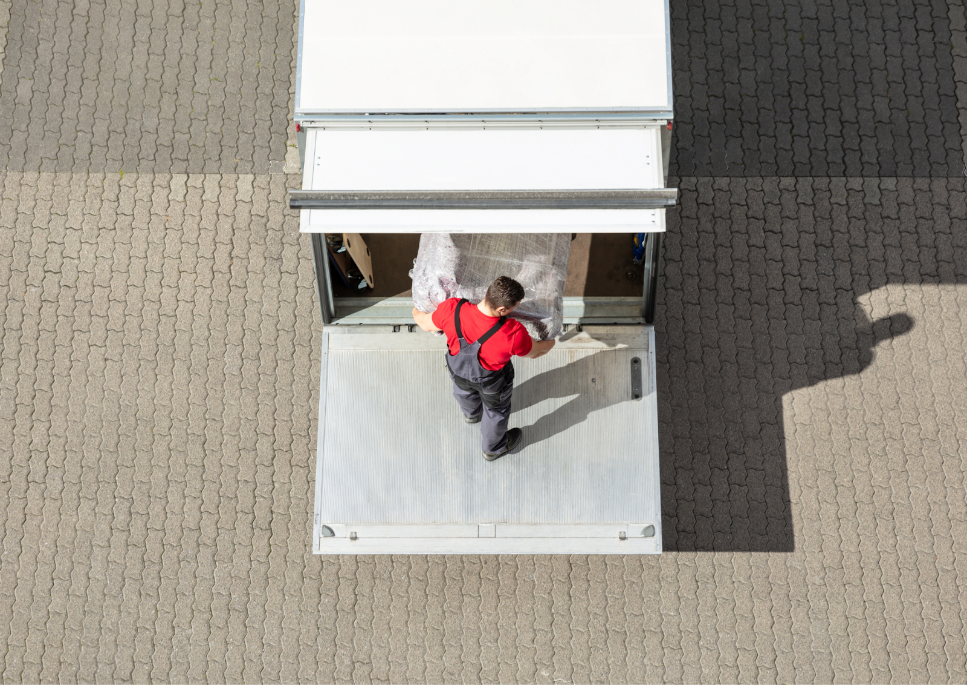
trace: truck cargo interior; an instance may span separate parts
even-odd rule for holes
[[[641,297],[642,290],[644,263],[635,264],[633,258],[633,234],[601,234],[583,233],[574,235],[571,246],[566,285],[564,295],[568,297],[595,296]],[[417,256],[420,235],[416,234],[361,234],[372,254],[372,268],[375,281],[374,287],[362,290],[345,284],[338,274],[330,273],[330,280],[337,303],[344,298],[368,297],[382,299],[394,297],[411,297],[411,283],[409,273]]]

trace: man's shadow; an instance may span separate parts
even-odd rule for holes
[[[572,398],[551,412],[541,415],[533,425],[524,427],[528,445],[549,439],[573,426],[584,422],[592,412],[598,411],[623,401],[632,401],[628,394],[608,383],[607,374],[610,363],[606,358],[607,352],[597,352],[577,358],[567,365],[544,372],[525,381],[514,389],[512,409],[515,414],[549,399]],[[565,340],[570,336],[566,334],[558,340]]]

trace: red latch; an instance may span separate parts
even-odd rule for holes
[[[667,128],[669,131],[672,130],[672,121],[668,121],[667,124]]]
[[[296,129],[297,133],[300,132],[301,132],[301,125],[298,123],[296,123]],[[670,125],[669,123],[669,127],[670,129]]]

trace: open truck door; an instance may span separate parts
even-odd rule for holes
[[[659,553],[662,547],[653,317],[660,237],[677,192],[667,188],[667,155],[672,115],[667,4],[663,1],[593,0],[469,3],[302,0],[296,102],[304,186],[290,192],[290,206],[301,213],[300,230],[312,236],[323,331],[313,544],[315,553]],[[446,341],[413,326],[410,297],[340,297],[335,293],[324,234],[431,233],[621,233],[646,233],[645,270],[641,296],[565,297],[565,332],[549,355],[517,363],[512,426],[524,428],[523,447],[493,463],[482,459],[479,427],[465,424],[453,400],[444,362]]]

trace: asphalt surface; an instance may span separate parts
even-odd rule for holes
[[[861,682],[965,682],[967,598],[967,188],[963,177],[967,105],[967,30],[962,3],[865,1],[671,2],[677,116],[672,165],[683,206],[669,217],[658,325],[664,553],[661,557],[315,557],[309,554],[321,327],[314,292],[310,250],[284,197],[299,182],[291,122],[296,7],[290,3],[0,1],[0,335],[0,668],[4,682],[144,681]]]

